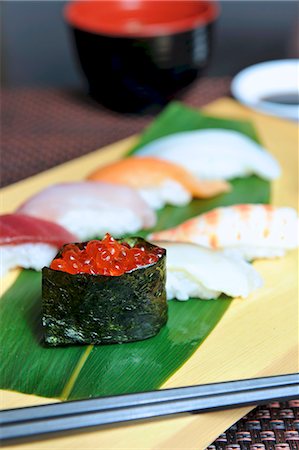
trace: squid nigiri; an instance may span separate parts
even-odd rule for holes
[[[298,246],[298,217],[295,210],[287,207],[277,208],[269,205],[257,204],[243,204],[217,208],[187,221],[174,228],[152,234],[149,239],[185,242],[192,242],[208,248],[223,249],[230,253],[234,252],[239,255],[248,260],[252,260],[258,258],[267,258],[283,256],[286,250],[293,249]]]
[[[18,214],[8,214],[0,216],[0,241],[1,263],[1,275],[3,275],[9,270],[16,267],[31,268],[36,270],[40,270],[51,262],[60,247],[64,244],[76,241],[77,237],[66,230],[58,224],[29,216]]]
[[[105,183],[83,182],[58,184],[45,189],[31,198],[19,208],[17,212],[54,221],[78,236],[81,241],[110,232],[117,236],[127,233],[133,233],[143,228],[150,228],[156,223],[156,216],[154,212],[143,200],[133,188]]]
[[[175,163],[180,165],[191,172],[202,180],[207,179],[231,179],[237,177],[242,177],[254,174],[271,181],[280,175],[280,168],[278,163],[272,155],[250,138],[238,132],[224,129],[206,129],[176,133],[156,140],[139,149],[137,155],[141,157],[150,156],[155,157]]]
[[[166,266],[167,275],[166,284],[167,299],[187,300],[190,298],[213,299],[217,298],[223,293],[232,297],[247,297],[253,291],[262,285],[262,279],[253,266],[246,262],[237,258],[230,257],[219,251],[204,248],[195,244],[175,242],[155,241],[157,245],[166,249],[167,253]]]
[[[189,203],[193,197],[204,198],[214,196],[223,192],[227,192],[230,188],[229,184],[224,181],[201,181],[183,168],[175,164],[150,157],[144,158],[136,158],[132,157],[120,160],[104,167],[99,168],[88,177],[90,180],[128,185],[136,189],[144,199],[152,208],[157,209],[162,208],[166,203],[177,205],[184,205]]]

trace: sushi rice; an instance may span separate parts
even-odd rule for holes
[[[158,186],[139,189],[138,191],[141,196],[146,202],[150,207],[156,210],[162,208],[165,204],[169,204],[177,206],[183,206],[188,204],[192,200],[192,196],[189,191],[184,188],[182,184],[173,180],[170,179],[166,180]]]
[[[55,256],[57,252],[57,247],[44,243],[23,243],[25,244],[13,245],[2,245],[0,251],[1,255],[0,276],[4,276],[6,272],[16,267],[21,267],[27,269],[33,269],[39,271],[45,266],[49,265],[52,260]]]
[[[95,210],[94,208],[82,207],[76,211],[75,209],[67,211],[59,218],[58,223],[71,232],[77,235],[81,241],[89,238],[103,236],[109,229],[109,233],[117,237],[121,236],[128,233],[133,233],[143,228],[142,218],[134,212],[135,211],[125,207],[121,208],[110,207],[103,207],[99,210]]]

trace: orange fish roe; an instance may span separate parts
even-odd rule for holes
[[[130,247],[130,245],[124,242],[122,243],[114,239],[111,235],[107,233],[103,240],[90,240],[82,250],[75,244],[69,244],[64,247],[61,257],[53,260],[50,266],[51,269],[67,272],[71,274],[78,274],[82,273],[106,275],[111,276],[118,276],[137,268],[157,262],[163,253],[162,249],[156,248],[150,252],[146,250],[144,246],[140,246]]]

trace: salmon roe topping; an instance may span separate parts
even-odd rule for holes
[[[107,233],[103,240],[93,240],[88,242],[84,249],[81,250],[76,244],[67,244],[64,248],[61,257],[53,260],[50,266],[51,269],[57,270],[73,274],[78,274],[82,273],[106,275],[111,276],[118,276],[137,268],[157,262],[164,252],[158,247],[147,251],[143,245],[131,247],[125,242],[121,243],[114,239],[111,235]]]

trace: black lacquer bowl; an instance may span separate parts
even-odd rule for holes
[[[89,91],[94,98],[107,107],[120,112],[136,112],[159,109],[174,97],[200,75],[210,56],[213,23],[218,15],[218,7],[216,1],[184,0],[171,1],[167,0],[104,0],[100,1],[80,1],[70,2],[65,9],[65,17],[72,30],[80,63],[89,85]]]

